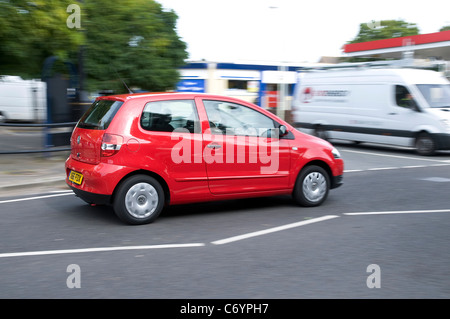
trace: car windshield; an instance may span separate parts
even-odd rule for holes
[[[90,108],[87,111],[81,118],[77,126],[81,128],[92,129],[103,130],[107,129],[112,120],[119,109],[123,103],[123,102],[111,100],[99,100],[94,102]]]
[[[428,104],[431,108],[450,108],[450,84],[418,84],[417,86],[423,96],[426,100]]]

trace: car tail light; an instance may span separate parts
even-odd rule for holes
[[[123,143],[123,137],[119,135],[117,135],[105,133],[103,136],[101,148],[101,156],[104,157],[108,157],[114,155],[119,152],[120,148]]]

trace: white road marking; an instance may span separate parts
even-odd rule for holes
[[[54,194],[59,193],[69,193],[74,191],[70,190],[52,190],[54,191],[50,191],[50,193],[56,193]]]
[[[24,198],[15,199],[7,200],[0,201],[0,204],[15,202],[26,201],[40,199],[47,198],[64,196],[69,195],[74,195],[74,193],[72,191],[68,193],[62,193],[50,195],[37,196]]]
[[[202,243],[190,243],[188,244],[171,244],[153,245],[131,246],[106,247],[94,248],[72,249],[58,250],[36,251],[25,252],[5,253],[0,253],[0,258],[12,257],[35,256],[63,254],[85,253],[94,252],[120,251],[131,250],[146,250],[153,249],[174,248],[178,248],[199,247],[206,246]]]
[[[82,253],[114,251],[137,250],[159,249],[168,248],[179,248],[202,247],[206,245],[203,243],[191,243],[187,244],[173,244],[153,245],[131,246],[104,247],[96,248],[69,249],[59,250],[30,251],[26,252],[22,252],[0,253],[0,258],[14,257],[35,256]],[[336,215],[329,215],[321,217],[285,225],[264,230],[245,234],[224,239],[211,242],[212,244],[217,245],[225,244],[253,237],[289,229],[326,220],[340,217]]]
[[[371,171],[386,170],[392,170],[399,169],[399,167],[380,167],[376,168],[369,168],[366,170]]]
[[[359,151],[343,149],[339,149],[339,151],[346,152],[361,154],[377,156],[388,157],[405,159],[412,160],[427,161],[443,163],[441,162],[448,162],[445,160],[441,160],[425,158],[421,158],[408,156],[403,156],[397,155],[385,154],[370,152]]]
[[[35,256],[66,254],[86,253],[97,252],[119,251],[136,250],[162,249],[173,248],[183,248],[202,247],[207,246],[203,243],[189,243],[187,244],[171,244],[151,245],[129,246],[104,247],[94,248],[69,249],[55,250],[32,251],[22,252],[0,253],[0,258],[16,257]],[[298,227],[323,221],[336,218],[341,216],[335,215],[328,215],[316,218],[293,223],[267,229],[231,237],[211,242],[211,244],[217,245],[221,245],[263,235]],[[421,210],[399,211],[360,212],[350,213],[343,213],[343,215],[353,216],[360,215],[375,215],[398,214],[438,213],[450,213],[450,209],[442,209],[438,210]]]
[[[446,183],[450,182],[450,178],[436,177],[430,177],[426,178],[421,178],[421,180],[435,182]]]
[[[288,224],[281,226],[268,229],[245,234],[211,242],[212,244],[217,245],[227,244],[233,242],[237,241],[267,234],[284,230],[297,227],[322,221],[339,217],[340,216],[334,215],[329,215],[321,217],[312,219],[294,223]]]
[[[369,212],[362,212],[348,213],[344,213],[344,215],[354,216],[359,215],[377,215],[398,214],[410,214],[431,213],[450,213],[450,209],[442,209],[440,210],[419,210],[399,211],[389,211]]]
[[[344,173],[363,172],[366,171],[371,171],[390,170],[406,169],[415,168],[423,168],[441,166],[449,166],[450,164],[448,163],[438,163],[440,164],[420,165],[401,166],[397,167],[380,167],[361,169],[348,170],[344,170]]]

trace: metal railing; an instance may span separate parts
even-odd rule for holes
[[[61,123],[46,123],[42,124],[32,123],[0,123],[0,127],[15,128],[43,128],[43,132],[44,138],[47,142],[49,140],[49,136],[56,136],[57,134],[61,134],[61,132],[57,133],[52,133],[50,129],[57,128],[69,128],[73,129],[77,122],[65,122]],[[12,150],[0,150],[0,155],[13,154],[43,153],[55,152],[64,151],[70,151],[70,141],[68,141],[67,146],[63,145],[59,146],[47,145],[47,143],[43,143],[43,148],[39,149]],[[64,134],[68,134],[70,132],[63,132]]]

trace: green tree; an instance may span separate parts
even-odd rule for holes
[[[68,58],[71,51],[76,50],[83,40],[81,33],[74,32],[66,26],[66,22],[68,15],[66,8],[74,0],[34,0],[33,2],[22,0],[0,0],[0,74],[20,75],[26,78],[34,77],[38,79],[41,75],[43,62],[48,56],[55,55],[64,60]]]
[[[82,24],[86,31],[86,67],[89,89],[113,89],[117,91],[126,91],[121,81],[122,80],[130,87],[138,87],[144,90],[155,91],[162,91],[174,88],[179,78],[178,68],[182,65],[187,57],[186,45],[178,36],[176,32],[176,25],[177,15],[172,11],[164,11],[159,3],[147,0],[117,1],[112,6],[110,0],[99,0],[95,1],[85,1],[85,14],[82,18]]]
[[[152,0],[115,1],[105,0],[85,0],[81,1],[69,0],[0,0],[0,74],[20,75],[26,78],[41,76],[43,63],[47,57],[55,55],[62,61],[69,61],[77,65],[80,46],[83,47],[86,78],[89,90],[112,89],[118,92],[125,91],[121,78],[130,87],[138,87],[144,90],[161,91],[174,88],[179,77],[178,69],[187,57],[186,45],[176,33],[177,16],[173,10],[165,11],[160,4]],[[71,13],[66,11],[69,4],[78,4],[81,8],[81,29],[69,28],[66,22]]]
[[[416,24],[403,21],[404,20],[384,20],[376,22],[374,21],[366,23],[361,23],[358,35],[352,40],[347,43],[355,43],[371,41],[385,39],[415,35],[419,34],[419,30]]]
[[[450,25],[442,27],[439,31],[442,32],[442,31],[446,31],[450,30]]]

